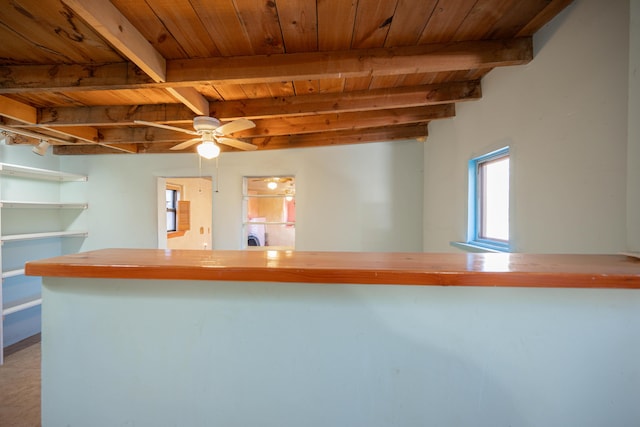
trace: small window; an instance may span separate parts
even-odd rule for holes
[[[180,194],[179,189],[172,186],[167,186],[166,193],[166,222],[167,232],[172,232],[177,231],[177,212],[178,202]]]
[[[243,194],[243,249],[280,249],[293,250],[295,245],[296,195],[295,180],[293,176],[273,176],[269,177],[244,177]]]
[[[509,209],[510,165],[509,146],[473,159],[469,163],[469,212],[468,243],[492,250],[504,252],[508,252],[510,239],[509,232]]]
[[[166,189],[166,220],[167,238],[181,237],[188,231],[190,230],[190,202],[188,201],[182,200],[182,186],[171,184],[167,184]]]

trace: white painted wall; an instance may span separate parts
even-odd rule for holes
[[[617,252],[627,249],[627,147],[627,121],[629,53],[629,3],[624,1],[577,0],[534,36],[535,55],[533,61],[525,66],[493,70],[483,81],[483,100],[458,105],[456,116],[453,120],[432,122],[425,152],[424,251],[456,251],[448,242],[466,240],[467,163],[470,158],[505,145],[511,145],[512,192],[511,231],[514,250],[520,252]],[[638,179],[636,172],[628,179]]]
[[[241,426],[370,427],[459,426],[630,427],[640,425],[640,310],[640,294],[637,290],[489,288],[337,285],[310,284],[45,278],[43,315],[42,414],[47,426]]]
[[[296,250],[390,251],[422,251],[422,172],[423,144],[415,141],[400,142],[244,153],[222,153],[219,162],[219,178],[216,185],[215,161],[203,162],[202,176],[213,176],[213,222],[212,233],[214,249],[240,249],[242,225],[242,176],[259,176],[295,175],[297,195]],[[144,155],[68,156],[60,159],[64,169],[89,174],[89,235],[83,246],[83,250],[111,247],[127,247],[152,248],[157,246],[156,179],[160,176],[199,176],[198,157],[192,154],[159,155]]]
[[[627,220],[628,250],[640,252],[640,1],[632,0],[630,6],[631,12],[630,27],[629,88],[628,137],[627,174],[628,172],[627,189]]]

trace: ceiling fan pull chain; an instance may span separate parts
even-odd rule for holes
[[[218,168],[219,162],[219,158],[218,156],[215,160],[215,192],[218,193],[219,191],[218,182],[219,184],[219,178],[218,180],[219,174],[219,166]]]

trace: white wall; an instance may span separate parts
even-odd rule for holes
[[[640,424],[640,310],[640,294],[637,290],[599,289],[468,288],[462,287],[329,285],[282,283],[45,278],[43,315],[42,416],[52,426],[281,426],[415,427],[419,426],[530,427],[632,427]]]
[[[628,140],[627,171],[628,175],[627,188],[628,199],[627,220],[628,250],[640,252],[640,119],[640,4],[639,0],[631,0],[631,7],[630,32],[629,85]]]
[[[422,172],[423,144],[413,141],[345,146],[221,154],[219,162],[219,178],[216,185],[215,161],[203,162],[202,176],[213,176],[213,249],[237,249],[241,248],[242,192],[242,176],[294,175],[296,179],[296,250],[392,251],[422,251]],[[89,236],[85,241],[83,250],[111,247],[129,247],[152,248],[157,246],[156,181],[157,176],[199,176],[197,155],[191,154],[68,156],[61,159],[63,169],[89,173]]]
[[[51,155],[51,147],[45,156],[38,156],[32,152],[32,146],[28,145],[5,145],[5,138],[0,134],[0,161],[5,163],[21,165],[52,170],[59,170],[61,157]]]
[[[627,1],[577,0],[534,36],[535,55],[533,61],[525,66],[493,70],[483,81],[483,100],[458,105],[457,115],[453,120],[432,122],[425,148],[424,251],[456,251],[448,242],[466,240],[467,161],[472,157],[506,145],[511,145],[512,197],[511,236],[514,250],[520,252],[618,252],[626,249],[627,163],[627,121],[629,33],[629,5]]]

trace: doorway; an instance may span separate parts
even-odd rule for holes
[[[243,177],[243,249],[265,250],[270,249],[291,250],[295,248],[296,198],[295,176],[290,176]]]
[[[157,185],[158,202],[157,206],[158,216],[158,249],[188,249],[211,250],[212,246],[212,179],[208,177],[159,177]]]

